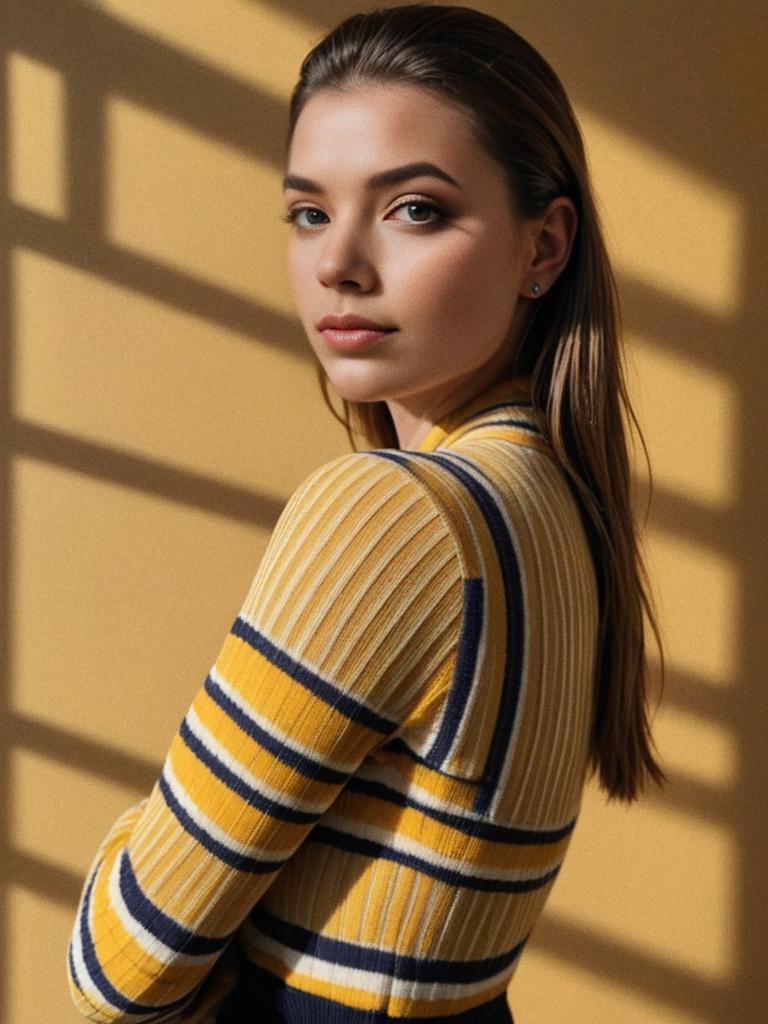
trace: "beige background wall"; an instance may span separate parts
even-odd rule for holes
[[[330,24],[357,9],[356,3],[226,0],[14,0],[1,16],[4,147],[0,287],[2,346],[2,699],[2,1020],[10,1024],[75,1024],[64,982],[65,947],[83,874],[113,817],[150,788],[175,728],[218,652],[286,497],[312,468],[346,449],[346,437],[321,403],[281,262],[288,229],[279,223],[282,136],[288,96],[302,56]],[[510,991],[521,1024],[756,1024],[765,1020],[766,870],[766,553],[762,529],[766,500],[765,243],[766,19],[759,3],[550,0],[547,4],[511,1],[475,4],[505,19],[538,46],[558,70],[582,118],[623,294],[633,392],[654,460],[656,487],[646,537],[669,653],[669,679],[657,737],[672,785],[630,810],[611,805],[591,786],[568,859]]]

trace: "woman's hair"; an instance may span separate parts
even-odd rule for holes
[[[596,567],[600,612],[595,714],[589,762],[609,796],[632,802],[650,777],[659,784],[665,777],[653,754],[648,715],[644,615],[654,633],[664,671],[663,651],[631,505],[626,416],[642,436],[627,393],[620,346],[621,327],[618,294],[596,211],[580,128],[562,84],[550,66],[528,42],[500,20],[465,6],[416,3],[358,13],[339,24],[306,55],[290,103],[286,156],[302,109],[317,90],[346,89],[382,83],[404,83],[426,89],[463,110],[480,144],[504,169],[513,202],[524,218],[538,218],[555,197],[569,196],[578,210],[578,227],[567,265],[546,295],[539,299],[510,371],[530,378],[533,408],[569,479],[580,506]],[[386,402],[343,402],[343,418],[336,411],[328,395],[326,375],[316,358],[321,389],[328,407],[344,425],[354,449],[353,431],[375,446],[399,448],[398,438]]]

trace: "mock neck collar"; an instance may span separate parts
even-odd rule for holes
[[[450,443],[454,435],[462,432],[467,422],[488,409],[506,402],[530,402],[530,377],[506,376],[496,380],[490,385],[459,406],[450,411],[436,422],[414,450],[424,452],[432,451],[440,446],[445,446]]]

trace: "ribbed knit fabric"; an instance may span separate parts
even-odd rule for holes
[[[597,592],[593,566],[578,509],[563,472],[536,426],[524,378],[498,380],[444,419],[412,451],[384,448],[339,456],[309,475],[289,498],[222,649],[175,735],[159,779],[148,798],[124,813],[105,838],[87,876],[69,950],[69,984],[78,1009],[92,1021],[161,1021],[187,1004],[234,935],[248,961],[222,1021],[378,1024],[391,1020],[508,1021],[504,993],[562,862],[577,817],[588,759],[597,629]]]

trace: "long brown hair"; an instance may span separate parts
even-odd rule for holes
[[[632,802],[650,777],[659,784],[665,777],[653,753],[648,712],[644,614],[658,644],[663,679],[664,657],[632,509],[626,428],[633,424],[648,456],[627,392],[622,361],[619,298],[596,210],[580,128],[564,88],[551,67],[527,41],[500,20],[468,7],[418,2],[356,14],[339,24],[306,55],[290,103],[286,156],[300,112],[316,91],[392,82],[422,86],[463,110],[481,145],[504,168],[511,196],[524,217],[538,218],[554,197],[569,196],[578,210],[578,226],[569,261],[553,286],[538,301],[511,370],[530,377],[534,410],[569,479],[580,504],[597,572],[600,608],[600,627],[591,764],[608,796]],[[315,359],[321,390],[331,411],[345,426],[353,449],[357,433],[374,447],[400,447],[386,402],[355,403],[343,399],[343,416],[335,410],[319,360]]]

